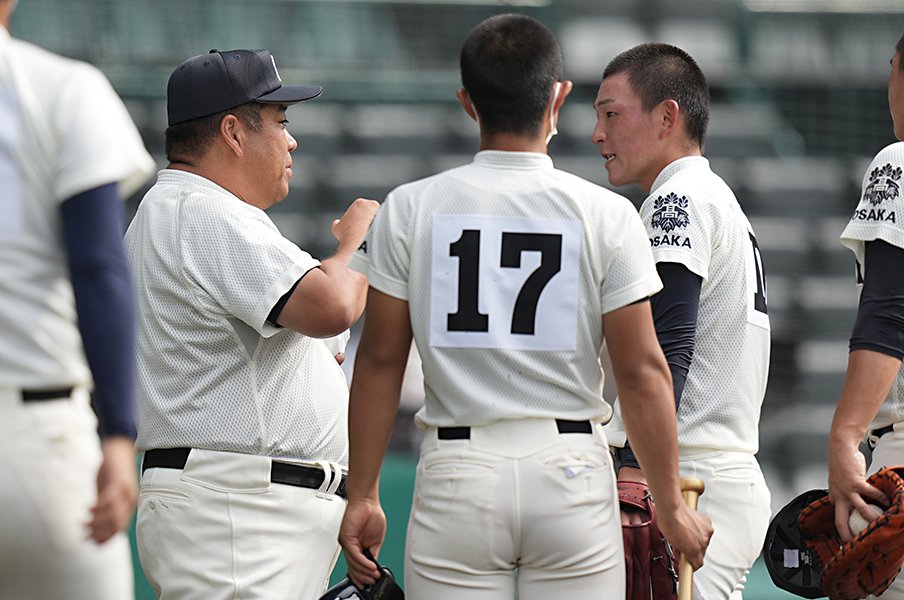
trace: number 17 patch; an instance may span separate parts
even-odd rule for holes
[[[582,243],[582,226],[578,220],[493,217],[470,215],[434,215],[433,220],[430,325],[430,345],[437,347],[501,348],[553,351],[570,351],[576,348],[578,308],[579,268]]]

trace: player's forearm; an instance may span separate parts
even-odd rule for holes
[[[622,416],[631,445],[657,504],[665,508],[676,508],[681,502],[677,463],[678,452],[676,420],[672,398],[671,380],[664,362],[648,369],[649,373],[639,383],[627,382],[619,385],[619,401],[622,405]]]
[[[366,499],[376,501],[379,497],[379,475],[393,428],[398,408],[405,365],[381,365],[359,354],[356,360],[349,404],[349,472],[346,489],[349,499]]]
[[[855,350],[850,352],[847,372],[843,389],[833,420],[830,435],[830,447],[841,446],[857,446],[885,399],[901,368],[901,361],[889,355],[869,350]]]

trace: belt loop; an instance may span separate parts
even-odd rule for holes
[[[330,462],[329,465],[331,468],[331,474],[332,478],[329,486],[327,492],[331,500],[335,497],[342,480],[342,472],[341,467],[338,463]]]
[[[328,491],[331,483],[332,467],[327,461],[316,461],[316,464],[320,467],[323,472],[323,480],[320,486],[316,491],[316,495],[321,498],[329,500],[333,500],[335,496],[330,492]]]

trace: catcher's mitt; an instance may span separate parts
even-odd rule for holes
[[[904,562],[904,513],[901,506],[904,501],[904,467],[887,467],[867,478],[869,483],[883,492],[891,502],[885,512],[861,531],[849,542],[842,544],[834,525],[834,507],[827,496],[814,501],[803,509],[797,522],[805,544],[818,558],[821,563],[822,574],[820,580],[822,591],[832,600],[858,600],[871,594],[878,595],[885,591],[898,574]]]
[[[670,545],[660,532],[656,523],[655,509],[649,489],[645,484],[634,482],[617,482],[621,508],[645,513],[646,517],[641,524],[622,524],[626,566],[626,600],[675,600],[677,596],[677,564]]]

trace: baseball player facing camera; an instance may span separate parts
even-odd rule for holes
[[[121,600],[134,594],[132,566],[126,530],[132,520],[137,492],[134,443],[135,300],[122,241],[123,221],[122,200],[132,194],[156,169],[124,105],[102,73],[89,64],[65,58],[9,36],[13,1],[0,0],[0,598],[22,600],[61,598],[76,600]]]
[[[284,86],[268,50],[213,51],[189,59],[174,70],[168,82],[166,148],[169,163],[142,201],[126,235],[140,306],[138,368],[139,377],[138,448],[144,451],[137,521],[137,541],[142,565],[152,587],[162,599],[203,599],[252,598],[313,600],[323,592],[338,555],[337,532],[344,509],[348,390],[345,377],[334,356],[341,350],[329,337],[344,336],[365,307],[366,278],[346,266],[377,210],[377,202],[357,199],[331,228],[339,243],[335,256],[319,262],[282,236],[264,211],[287,196],[297,141],[286,131],[287,106],[318,97],[320,86]]]
[[[401,384],[413,336],[422,359],[427,403],[415,418],[424,432],[407,535],[405,574],[406,593],[415,600],[530,599],[625,596],[624,557],[613,468],[601,423],[609,418],[612,408],[603,401],[599,353],[605,329],[627,425],[645,463],[665,535],[698,567],[711,532],[708,520],[683,505],[677,472],[676,427],[668,368],[655,337],[648,297],[661,287],[639,216],[627,199],[555,168],[546,151],[561,108],[573,86],[562,78],[562,54],[556,38],[542,23],[523,15],[505,14],[484,20],[468,34],[460,54],[462,87],[456,95],[464,111],[480,125],[480,150],[469,164],[397,188],[388,195],[353,263],[369,276],[368,311],[354,369],[349,411],[350,453],[347,508],[340,535],[352,580],[359,586],[371,585],[381,575],[364,551],[378,555],[387,525],[379,499],[379,473],[398,407]]]
[[[695,597],[709,600],[741,598],[746,574],[760,553],[770,516],[770,495],[757,460],[759,415],[766,387],[770,348],[770,333],[763,266],[753,229],[731,190],[710,168],[702,153],[709,112],[709,90],[704,76],[694,60],[681,49],[665,44],[643,44],[617,55],[606,67],[595,103],[597,121],[593,134],[612,185],[639,184],[648,195],[639,211],[664,288],[651,301],[656,332],[670,367],[677,413],[680,476],[702,479],[706,490],[699,500],[699,510],[712,519],[714,532],[704,565],[694,576]],[[606,428],[619,452],[619,482],[642,481],[647,478],[650,464],[634,457],[635,436],[628,432],[626,445],[619,414],[625,410],[619,397],[615,420]]]
[[[904,165],[904,38],[903,34],[895,46],[888,79],[888,102],[897,141],[881,150],[874,158],[864,174],[860,201],[841,236],[841,242],[855,254],[858,286],[860,290],[859,305],[850,340],[849,359],[845,381],[831,427],[828,452],[828,491],[835,510],[835,525],[842,541],[849,542],[853,536],[849,524],[851,513],[856,510],[865,520],[872,520],[869,504],[888,505],[889,501],[879,489],[868,482],[867,477],[886,467],[904,465],[904,371],[900,368],[904,354],[904,278],[901,274],[904,263],[904,196],[902,192]],[[880,598],[904,600],[904,578],[900,574]],[[871,462],[867,470],[865,457],[858,448],[863,440],[872,448]]]

